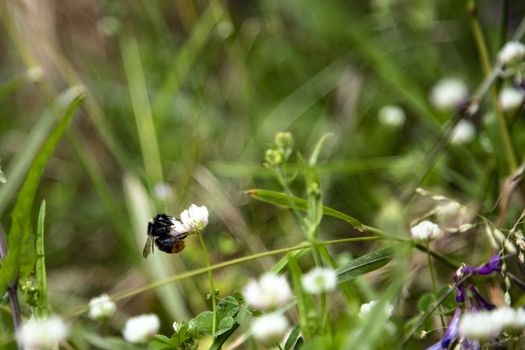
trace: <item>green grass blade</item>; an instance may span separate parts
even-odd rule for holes
[[[307,297],[304,292],[301,283],[301,279],[302,273],[298,264],[294,257],[288,254],[289,259],[288,263],[291,273],[293,288],[296,299],[297,305],[298,317],[301,329],[303,335],[307,341],[311,339],[311,334],[309,325],[308,320],[308,316],[310,312],[316,312],[312,307],[311,303],[308,303]]]
[[[43,200],[40,207],[38,217],[36,235],[36,266],[35,270],[36,274],[36,281],[37,289],[39,292],[37,305],[35,309],[36,317],[42,319],[47,317],[48,311],[47,284],[45,260],[44,237],[44,223],[46,211],[46,202]]]
[[[304,211],[308,211],[308,204],[306,200],[296,197],[289,197],[283,193],[274,191],[259,189],[251,189],[245,191],[246,194],[255,199],[283,207],[291,208],[290,200],[291,200],[298,210]],[[364,225],[356,219],[346,214],[326,206],[323,206],[323,214],[329,216],[342,220],[348,223],[358,230],[363,232]]]
[[[35,256],[31,252],[34,248],[34,240],[30,237],[29,228],[29,219],[31,216],[31,209],[38,184],[45,167],[55,149],[57,144],[60,139],[83,98],[83,89],[79,87],[72,87],[57,98],[56,111],[62,111],[57,123],[38,152],[28,171],[27,175],[19,192],[15,206],[11,215],[12,221],[8,243],[9,250],[0,270],[0,292],[6,290],[8,286],[20,277],[24,277],[32,270]]]
[[[337,270],[338,282],[341,283],[351,280],[356,277],[378,269],[387,264],[394,256],[395,252],[392,246],[387,248],[380,249],[357,258]]]
[[[129,86],[130,96],[135,116],[136,124],[141,148],[145,171],[149,181],[153,184],[161,182],[163,178],[163,174],[157,138],[144,75],[138,46],[135,38],[131,36],[121,41],[123,62]]]

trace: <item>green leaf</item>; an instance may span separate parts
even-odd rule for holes
[[[204,311],[198,315],[190,321],[190,325],[197,328],[200,332],[209,334],[211,335],[212,334],[212,330],[213,312],[211,311]]]
[[[220,323],[223,318],[231,318],[235,316],[238,312],[240,308],[238,301],[232,296],[228,296],[219,301],[217,305],[216,316],[217,314],[217,321]]]
[[[151,341],[148,345],[148,350],[159,350],[176,349],[174,342],[169,338],[163,335],[155,335],[154,337],[155,339]]]
[[[55,102],[52,107],[43,114],[38,120],[27,137],[23,148],[9,164],[5,171],[8,180],[4,185],[0,187],[0,216],[1,216],[13,197],[14,197],[30,167],[34,162],[37,155],[41,150],[45,141],[48,140],[58,120],[62,119],[76,99],[80,97],[81,91],[79,87],[72,87],[57,97]]]
[[[338,282],[342,283],[369,272],[379,269],[388,263],[394,257],[394,251],[393,247],[387,247],[389,248],[380,249],[362,256],[353,260],[349,263],[341,268],[337,269]]]
[[[12,219],[8,243],[8,253],[3,262],[0,272],[0,293],[6,290],[9,285],[19,278],[25,277],[32,271],[35,258],[35,254],[28,253],[34,249],[34,236],[30,236],[29,225],[31,214],[31,209],[38,184],[45,167],[55,149],[58,142],[63,134],[80,102],[83,98],[83,90],[79,87],[74,87],[69,89],[58,98],[57,103],[57,111],[63,112],[57,123],[38,152],[29,169],[26,177],[18,194],[15,206],[11,215]]]
[[[285,343],[284,350],[288,350],[292,349],[292,348],[296,342],[297,338],[299,337],[300,331],[300,326],[301,325],[297,324],[292,329]]]
[[[48,313],[47,285],[45,261],[44,238],[44,224],[46,209],[46,203],[44,199],[41,204],[38,216],[36,236],[36,266],[35,270],[36,274],[36,283],[39,296],[35,310],[36,316],[40,318],[46,318]]]
[[[427,311],[432,305],[434,302],[436,298],[434,294],[434,293],[429,292],[420,297],[418,301],[418,309],[423,312]]]
[[[255,199],[282,207],[291,208],[290,202],[292,202],[298,210],[307,211],[308,207],[307,201],[301,198],[295,197],[288,197],[285,193],[261,189],[252,189],[244,191],[246,194]],[[364,225],[356,219],[346,214],[326,206],[323,206],[323,215],[325,215],[340,219],[350,224],[356,229],[360,231],[364,231]]]
[[[228,331],[234,326],[235,322],[234,318],[230,316],[228,316],[223,318],[222,318],[219,323],[218,328],[215,334],[215,336],[217,336],[227,332]]]

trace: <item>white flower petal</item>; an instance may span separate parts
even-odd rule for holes
[[[116,306],[114,302],[110,298],[107,294],[103,294],[98,297],[91,299],[89,303],[89,317],[92,319],[101,319],[108,318],[112,316],[116,310]]]

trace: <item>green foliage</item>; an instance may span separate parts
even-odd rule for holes
[[[10,230],[8,243],[9,251],[0,269],[0,291],[5,291],[9,285],[17,280],[26,278],[34,268],[35,257],[34,248],[35,240],[34,236],[30,234],[30,228],[28,219],[31,215],[31,211],[34,198],[42,173],[57,144],[73,116],[83,97],[83,90],[78,87],[74,87],[63,93],[57,100],[54,111],[58,113],[59,118],[40,149],[32,162],[17,198],[16,203],[11,216],[12,222]]]
[[[351,261],[351,262],[337,269],[338,282],[341,283],[351,280],[363,274],[379,269],[385,265],[394,257],[395,251],[394,247],[388,247],[368,253]]]

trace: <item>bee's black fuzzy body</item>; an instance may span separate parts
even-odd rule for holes
[[[174,231],[174,218],[165,214],[158,214],[148,222],[147,233],[148,237],[143,252],[143,257],[146,258],[149,254],[153,252],[153,242],[159,250],[168,253],[177,253],[183,250],[185,245],[183,240],[187,237],[186,233],[179,234]]]

